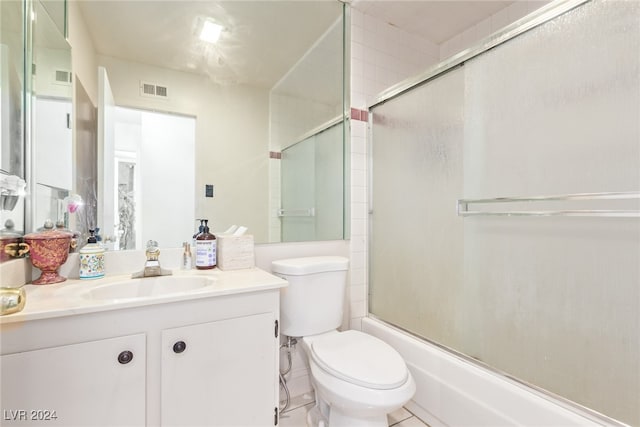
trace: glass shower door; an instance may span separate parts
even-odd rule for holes
[[[281,208],[278,213],[281,220],[281,242],[343,239],[344,232],[343,207],[344,203],[343,124],[340,123],[313,135],[283,150],[281,164]]]
[[[592,1],[479,55],[459,66],[372,108],[372,204],[370,246],[369,310],[373,315],[524,382],[631,425],[640,425],[640,221],[638,217],[640,180],[640,3],[635,1]],[[457,212],[458,200],[491,200],[469,216]],[[578,200],[584,194],[633,196],[626,200]],[[524,202],[517,196],[545,201]],[[620,208],[624,215],[610,214]],[[537,215],[536,210],[552,214]]]
[[[461,264],[463,253],[463,225],[460,219],[452,215],[458,195],[462,193],[463,174],[462,161],[464,130],[463,104],[464,100],[464,72],[458,68],[439,79],[410,92],[374,111],[372,146],[372,202],[370,256],[370,312],[421,336],[426,336],[436,341],[455,344],[461,342],[457,337],[464,313],[459,310],[456,296],[462,294],[463,280]]]

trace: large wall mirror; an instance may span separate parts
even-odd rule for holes
[[[25,48],[26,44],[25,33],[25,5],[18,1],[1,1],[0,6],[0,131],[2,144],[0,150],[0,229],[10,234],[12,229],[16,232],[24,231],[24,201],[20,198],[24,191],[25,166],[24,161],[24,118],[26,90],[25,85]]]
[[[72,79],[71,48],[64,35],[64,23],[50,13],[57,10],[56,5],[60,3],[34,1],[32,5],[32,63],[30,108],[31,112],[31,146],[29,187],[33,208],[32,228],[41,227],[47,219],[67,225],[69,212],[66,208],[65,202],[74,189],[73,181],[74,167],[72,160],[73,153],[72,138]]]
[[[141,249],[150,238],[169,248],[190,240],[197,227],[196,218],[207,218],[213,230],[223,231],[234,225],[245,226],[258,243],[342,239],[346,237],[345,224],[345,105],[345,6],[339,1],[314,1],[89,1],[77,2],[78,14],[70,13],[69,34],[83,27],[94,43],[90,50],[85,45],[81,54],[74,48],[76,90],[81,85],[97,105],[97,151],[95,155],[96,188],[80,190],[85,208],[98,207],[91,215],[71,215],[69,226],[82,232],[97,225],[104,242],[111,249]],[[223,27],[218,42],[213,45],[198,38],[204,24],[211,21]],[[72,165],[77,180],[90,159]],[[99,75],[94,84],[87,70]]]
[[[71,178],[73,173],[71,116],[72,94],[71,48],[64,35],[66,7],[65,0],[27,1],[11,0],[0,3],[1,34],[0,43],[0,132],[2,136],[0,155],[0,190],[2,197],[0,204],[0,219],[3,237],[13,237],[32,230],[49,218],[58,219],[66,224],[67,218],[62,206],[63,201],[73,188]]]

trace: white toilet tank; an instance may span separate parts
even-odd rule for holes
[[[334,256],[310,257],[286,259],[272,262],[272,273],[288,281],[289,286],[281,290],[280,297],[280,322],[282,334],[293,337],[310,336],[334,330],[341,325],[343,317],[343,310],[348,263],[348,258]]]

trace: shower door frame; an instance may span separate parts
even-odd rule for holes
[[[592,0],[559,0],[544,6],[537,10],[479,41],[477,45],[470,47],[431,67],[422,73],[404,80],[378,94],[368,107],[369,113],[369,127],[372,122],[371,109],[441,75],[475,57],[520,35],[572,10]]]
[[[392,86],[378,94],[368,106],[368,146],[372,147],[373,131],[373,113],[372,109],[462,66],[468,61],[539,26],[583,5],[591,2],[591,0],[557,0],[548,4],[492,34],[482,39],[476,44],[440,62],[417,75],[406,79]],[[529,389],[544,398],[556,401],[559,405],[591,418],[595,421],[604,422],[611,426],[620,427],[628,427],[628,425],[613,418],[528,382],[522,380],[501,370],[480,361],[452,348],[416,334],[402,327],[387,321],[371,313],[369,309],[369,300],[367,297],[366,317],[372,318],[390,328],[408,335],[414,338],[434,346],[467,362]],[[367,177],[368,195],[368,211],[370,216],[373,211],[373,174],[369,172]],[[368,224],[369,247],[373,244],[372,231],[372,223],[369,219]],[[373,164],[373,156],[369,151],[367,169],[371,172]],[[371,277],[371,268],[367,276]]]

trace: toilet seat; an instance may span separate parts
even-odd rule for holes
[[[405,362],[396,350],[378,338],[356,331],[350,330],[344,332],[327,334],[314,339],[311,345],[311,357],[318,366],[335,377],[353,384],[372,389],[385,390],[396,388],[406,383],[409,376]]]

